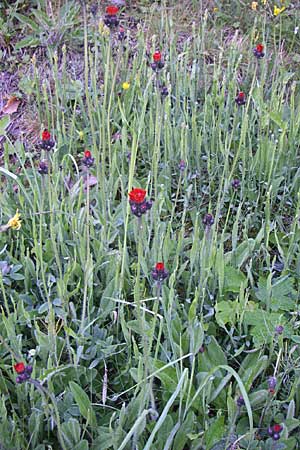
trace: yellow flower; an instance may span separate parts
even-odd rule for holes
[[[98,24],[98,28],[99,34],[105,37],[110,35],[110,31],[108,27],[106,26],[102,20],[100,20]]]
[[[256,11],[257,10],[258,2],[254,2],[254,0],[251,5],[252,10]]]
[[[130,87],[130,83],[128,82],[123,82],[122,86],[123,90],[128,90]]]
[[[286,8],[284,7],[280,8],[275,5],[274,8],[274,15],[275,17],[285,10]]]
[[[262,0],[263,5],[266,5],[267,1],[268,0]]]
[[[7,226],[9,228],[11,228],[15,230],[19,230],[21,227],[20,212],[19,214],[18,210],[17,210],[15,215],[8,221]]]
[[[213,12],[218,12],[218,7],[214,7],[213,10]]]
[[[78,134],[79,139],[82,140],[83,140],[84,136],[84,132],[83,131],[79,131]]]

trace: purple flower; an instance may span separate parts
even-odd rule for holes
[[[280,335],[283,333],[284,327],[281,325],[277,325],[275,328],[275,334]]]

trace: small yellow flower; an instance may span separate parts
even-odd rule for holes
[[[266,5],[267,1],[268,0],[262,0],[262,4],[265,5]]]
[[[128,90],[130,87],[130,83],[128,82],[123,82],[122,86],[123,90]]]
[[[284,7],[280,8],[275,5],[274,8],[274,14],[275,18],[277,16],[287,8]]]
[[[83,131],[79,131],[78,134],[79,139],[82,140],[83,140],[84,136],[84,132]]]
[[[218,7],[214,7],[213,10],[213,12],[218,12],[219,8],[218,10]]]
[[[257,10],[258,2],[254,2],[254,0],[251,5],[252,10],[256,11]]]
[[[98,30],[99,34],[105,37],[105,36],[109,36],[110,35],[110,31],[108,27],[106,26],[102,20],[100,20],[98,24]]]
[[[19,230],[21,227],[20,212],[19,214],[18,210],[17,210],[15,215],[8,221],[7,226],[9,228],[11,228],[15,230]]]

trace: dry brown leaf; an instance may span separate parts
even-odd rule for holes
[[[12,114],[17,111],[19,106],[21,102],[17,97],[13,96],[11,96],[4,107],[3,106],[2,112],[5,114]]]

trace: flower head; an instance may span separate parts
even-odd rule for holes
[[[273,431],[276,433],[280,433],[283,429],[283,427],[279,424],[275,424],[273,427]]]
[[[131,192],[127,195],[129,195],[129,201],[131,209],[131,211],[135,216],[140,217],[148,211],[152,206],[152,201],[147,201],[145,200],[146,192],[145,190],[138,188],[133,188]]]
[[[114,5],[111,5],[106,7],[106,14],[110,16],[113,16],[117,14],[119,10],[119,8],[118,7]]]
[[[165,267],[163,262],[160,262],[156,263],[155,269],[158,271],[162,271],[165,270]]]
[[[236,103],[240,106],[245,104],[246,102],[246,97],[244,92],[239,92],[236,97],[235,100]]]
[[[258,2],[254,2],[254,0],[251,4],[251,9],[255,11],[257,10]]]
[[[9,228],[11,228],[15,230],[19,230],[21,227],[20,212],[19,214],[18,210],[17,210],[15,215],[8,221],[7,226]]]
[[[92,156],[91,152],[89,150],[85,150],[84,153],[84,157],[82,158],[82,162],[86,167],[90,167],[92,166],[94,162],[94,158]]]
[[[281,433],[283,429],[282,425],[278,424],[276,424],[272,426],[269,426],[268,431],[269,436],[271,437],[276,441],[280,439],[280,433]]]
[[[129,193],[129,197],[130,201],[138,204],[142,203],[144,200],[146,195],[146,191],[142,189],[138,188],[133,188],[131,192]]]
[[[49,151],[50,150],[54,147],[55,143],[51,136],[50,131],[49,133],[48,129],[44,129],[44,130],[42,133],[42,137],[40,145],[42,149]]]
[[[275,5],[274,6],[274,14],[275,18],[277,16],[286,9],[284,6],[280,8]]]
[[[130,87],[130,83],[128,82],[123,82],[122,86],[123,90],[128,90]]]
[[[156,51],[153,55],[153,61],[156,62],[161,61],[162,57],[161,53],[158,51]]]
[[[119,24],[119,20],[116,15],[118,13],[119,9],[118,7],[114,5],[109,5],[111,6],[107,6],[106,11],[106,15],[104,19],[104,24],[108,27],[114,27],[118,25]]]
[[[156,281],[161,282],[168,277],[169,273],[165,268],[164,264],[163,262],[160,262],[156,263],[155,267],[152,271],[152,278]]]
[[[253,50],[254,55],[259,59],[264,57],[265,53],[264,52],[264,46],[261,44],[257,44],[255,48]]]
[[[155,71],[157,71],[163,68],[164,66],[164,64],[162,60],[162,56],[160,52],[158,51],[157,51],[152,55],[153,61],[152,65],[151,63],[151,68]]]
[[[51,139],[51,135],[49,131],[46,128],[42,133],[42,141],[47,141]]]
[[[20,363],[17,363],[13,366],[15,371],[19,374],[23,374],[25,371],[25,364],[22,362],[18,362]]]
[[[16,383],[20,384],[30,379],[31,374],[33,370],[33,368],[31,365],[25,366],[24,363],[18,363],[14,365],[14,368],[19,375],[18,375],[16,379]]]

